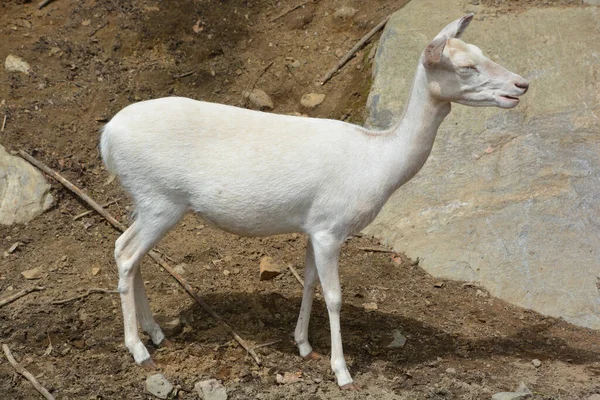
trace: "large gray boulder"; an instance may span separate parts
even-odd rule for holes
[[[594,6],[559,8],[545,6],[516,14],[476,16],[462,38],[480,47],[486,55],[530,81],[530,89],[516,109],[474,108],[456,105],[441,127],[430,158],[420,173],[393,196],[375,221],[365,230],[413,258],[420,258],[422,267],[435,276],[480,282],[494,295],[515,304],[591,328],[600,328],[600,50],[600,8]],[[412,1],[392,17],[382,35],[375,62],[374,81],[368,103],[370,115],[366,125],[385,128],[399,119],[409,92],[416,64],[422,50],[441,28],[474,7],[468,1],[448,0],[442,3],[435,0]]]
[[[27,222],[52,206],[53,202],[53,198],[49,192],[50,187],[41,173],[27,162],[19,157],[12,156],[0,144],[0,225],[8,225]]]

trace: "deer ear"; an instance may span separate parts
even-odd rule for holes
[[[427,47],[424,52],[423,57],[423,64],[426,68],[430,68],[436,65],[441,61],[443,52],[446,44],[447,39],[442,37],[433,40]]]
[[[469,13],[461,18],[454,21],[445,27],[436,37],[436,39],[441,37],[445,37],[446,39],[453,38],[460,38],[474,17],[474,13]]]

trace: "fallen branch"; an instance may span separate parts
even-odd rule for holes
[[[45,0],[41,2],[38,5],[38,9],[41,9],[49,4],[53,1],[55,0]]]
[[[0,307],[9,304],[22,297],[30,293],[38,291],[45,290],[45,288],[40,286],[37,286],[22,290],[4,299],[0,300]]]
[[[255,77],[242,93],[243,101],[243,105],[245,105],[249,97],[250,94],[258,81],[274,63],[275,61],[273,60],[266,66],[257,73]]]
[[[191,75],[195,73],[197,71],[192,70],[181,74],[171,76],[175,79],[180,79]]]
[[[89,289],[83,294],[70,298],[62,300],[55,300],[50,303],[54,305],[59,305],[68,303],[77,300],[84,298],[94,293],[118,293],[118,291],[114,290],[105,289],[99,288],[93,288]]]
[[[288,267],[292,273],[295,277],[302,287],[304,287],[304,283],[303,283],[302,279],[294,267],[290,264],[289,263]]]
[[[279,15],[272,19],[271,20],[270,22],[273,22],[292,12],[301,7],[305,5],[311,1],[305,1],[295,6]]]
[[[223,325],[223,326],[234,338],[252,357],[258,365],[261,365],[261,360],[256,354],[238,334],[194,291],[186,280],[180,275],[174,271],[172,267],[168,264],[154,251],[150,250],[147,254],[169,273],[204,310]],[[48,174],[59,182],[83,200],[101,215],[114,227],[123,233],[128,227],[118,221],[105,209],[74,185],[55,171],[50,168],[22,150],[19,150],[19,155],[32,164]]]
[[[321,80],[321,85],[323,85],[332,78],[335,73],[340,69],[353,57],[356,52],[362,48],[371,37],[375,35],[378,31],[382,29],[388,21],[390,17],[389,16],[385,18],[370,31],[360,39],[352,49],[345,54],[339,61]]]
[[[92,31],[90,32],[89,37],[91,37],[93,36],[99,31],[105,27],[108,26],[108,21],[105,22]]]
[[[43,387],[39,383],[34,376],[23,367],[17,363],[12,354],[9,348],[6,344],[2,344],[2,347],[7,359],[17,372],[27,379],[34,387],[34,388],[48,400],[54,400],[54,397]]]
[[[265,347],[281,342],[281,339],[277,339],[279,340],[275,340],[261,344],[253,346],[254,351],[255,350],[259,348]]]
[[[371,252],[392,253],[396,253],[394,250],[377,247],[358,247],[359,250]]]
[[[187,281],[176,272],[155,252],[151,250],[148,254],[152,259],[171,274],[197,303],[216,320],[222,324],[222,325],[234,338],[252,357],[258,365],[262,364],[261,360],[251,347],[232,329],[230,325],[207,304],[192,288]]]
[[[94,210],[89,210],[87,211],[82,213],[74,217],[73,220],[74,221],[84,217],[94,212]],[[111,205],[116,203],[122,199],[118,198],[101,205],[101,207],[105,208]]]

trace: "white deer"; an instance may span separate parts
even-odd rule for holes
[[[308,340],[309,319],[318,276],[321,283],[330,321],[331,341],[331,366],[341,389],[356,389],[345,362],[340,329],[340,310],[342,303],[338,266],[340,248],[348,236],[363,229],[373,220],[392,193],[409,180],[421,169],[429,155],[439,126],[451,109],[451,102],[474,106],[515,107],[528,87],[527,81],[484,57],[480,49],[458,39],[474,16],[470,14],[448,24],[425,49],[418,65],[410,98],[401,120],[388,130],[374,131],[340,121],[271,114],[184,98],[170,97],[136,103],[120,111],[104,128],[101,139],[101,152],[106,167],[115,173],[133,198],[137,212],[135,222],[116,241],[115,252],[123,314],[125,343],[138,365],[155,366],[138,333],[137,322],[157,346],[166,339],[152,315],[139,269],[140,260],[189,209],[195,211],[208,221],[226,231],[243,236],[263,236],[299,232],[308,235],[303,299],[295,332],[295,340],[302,357],[317,358]]]

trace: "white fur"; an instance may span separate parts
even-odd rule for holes
[[[308,340],[308,324],[317,275],[321,282],[330,317],[332,346],[331,364],[340,386],[353,384],[343,357],[339,318],[341,294],[338,272],[339,249],[347,236],[362,229],[372,221],[392,193],[420,170],[430,153],[438,127],[449,112],[451,101],[474,105],[494,105],[507,108],[516,106],[518,100],[501,96],[517,96],[526,92],[527,82],[484,57],[479,49],[457,39],[473,17],[468,15],[446,27],[425,51],[417,69],[411,97],[401,121],[389,130],[376,132],[340,121],[269,114],[229,106],[173,97],[140,102],[124,108],[105,126],[101,140],[102,157],[108,169],[115,172],[134,199],[137,215],[135,222],[116,242],[115,255],[119,270],[126,345],[138,363],[148,364],[153,362],[138,336],[136,320],[157,345],[165,338],[152,316],[139,271],[139,261],[189,209],[221,228],[237,235],[260,236],[297,232],[308,234],[305,286],[295,337],[302,357],[313,352]]]

